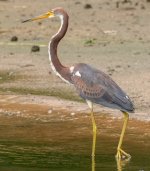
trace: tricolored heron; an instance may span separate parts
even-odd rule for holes
[[[56,75],[57,75],[64,81],[70,84],[74,85],[78,93],[87,103],[91,111],[91,116],[93,127],[93,137],[92,156],[95,156],[96,137],[96,133],[97,129],[93,111],[93,103],[100,104],[106,107],[115,109],[119,109],[124,115],[124,122],[119,142],[118,144],[116,158],[120,160],[126,158],[130,158],[131,156],[125,152],[122,148],[122,144],[129,116],[128,112],[134,112],[134,107],[129,97],[108,75],[103,72],[99,70],[94,68],[87,64],[81,63],[76,64],[69,67],[62,65],[57,55],[57,48],[60,41],[65,35],[68,27],[68,23],[69,17],[65,10],[62,8],[55,8],[40,16],[23,21],[23,22],[39,20],[40,19],[55,17],[59,17],[61,22],[61,26],[57,33],[53,35],[49,43],[48,50],[50,63],[52,68]]]

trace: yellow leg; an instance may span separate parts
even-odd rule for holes
[[[95,120],[93,111],[93,107],[92,106],[91,115],[92,122],[93,130],[93,139],[92,152],[92,157],[96,156],[95,155],[96,142],[96,138],[97,128]]]
[[[93,105],[91,101],[87,100],[86,101],[88,105],[91,110],[91,115],[93,130],[93,137],[92,152],[92,171],[95,171],[95,155],[96,141],[96,133],[97,129],[95,120],[93,110]]]
[[[88,105],[91,110],[91,115],[93,130],[93,138],[92,151],[92,160],[95,155],[96,139],[96,136],[97,128],[94,116],[93,109],[93,103],[91,101],[87,100],[86,101]]]
[[[123,151],[121,147],[122,147],[123,139],[127,125],[129,116],[127,112],[123,112],[124,116],[124,122],[122,130],[120,137],[119,143],[118,144],[116,158],[119,160],[126,159],[130,160],[129,159],[132,157],[124,151]]]
[[[91,111],[91,115],[93,130],[93,138],[92,151],[92,171],[95,171],[95,156],[96,142],[96,138],[97,128],[94,116],[93,109],[93,105]]]

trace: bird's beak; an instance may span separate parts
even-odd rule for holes
[[[53,17],[54,17],[54,12],[52,11],[50,11],[42,15],[38,16],[34,18],[28,19],[21,22],[25,23],[23,22],[33,21],[37,20],[42,19]]]

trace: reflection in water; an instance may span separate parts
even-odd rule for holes
[[[121,159],[116,158],[117,167],[117,171],[122,171],[125,167],[130,161],[130,159],[121,160]]]
[[[123,171],[123,168],[124,170],[126,165],[129,164],[130,160],[130,159],[121,160],[121,159],[116,158],[117,170],[118,171]],[[95,156],[92,156],[92,171],[96,171],[95,168],[96,165],[95,160]]]
[[[92,156],[92,171],[95,171],[95,156]]]

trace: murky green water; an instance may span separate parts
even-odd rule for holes
[[[81,120],[53,121],[44,122],[39,120],[39,121],[17,117],[7,116],[0,116],[0,170],[7,171],[27,171],[25,170],[34,171],[45,171],[49,170],[54,171],[91,171],[91,155],[92,135],[92,131],[90,123],[90,117],[86,122]],[[117,168],[117,163],[114,157],[122,124],[120,120],[110,122],[109,118],[101,116],[97,119],[102,121],[98,126],[98,130],[96,152],[96,158],[95,160],[96,164],[95,171],[150,171],[150,135],[148,132],[149,127],[149,123],[137,122],[132,121],[129,125],[125,139],[124,144],[124,149],[132,155],[131,161],[127,163],[123,163],[122,166]]]

